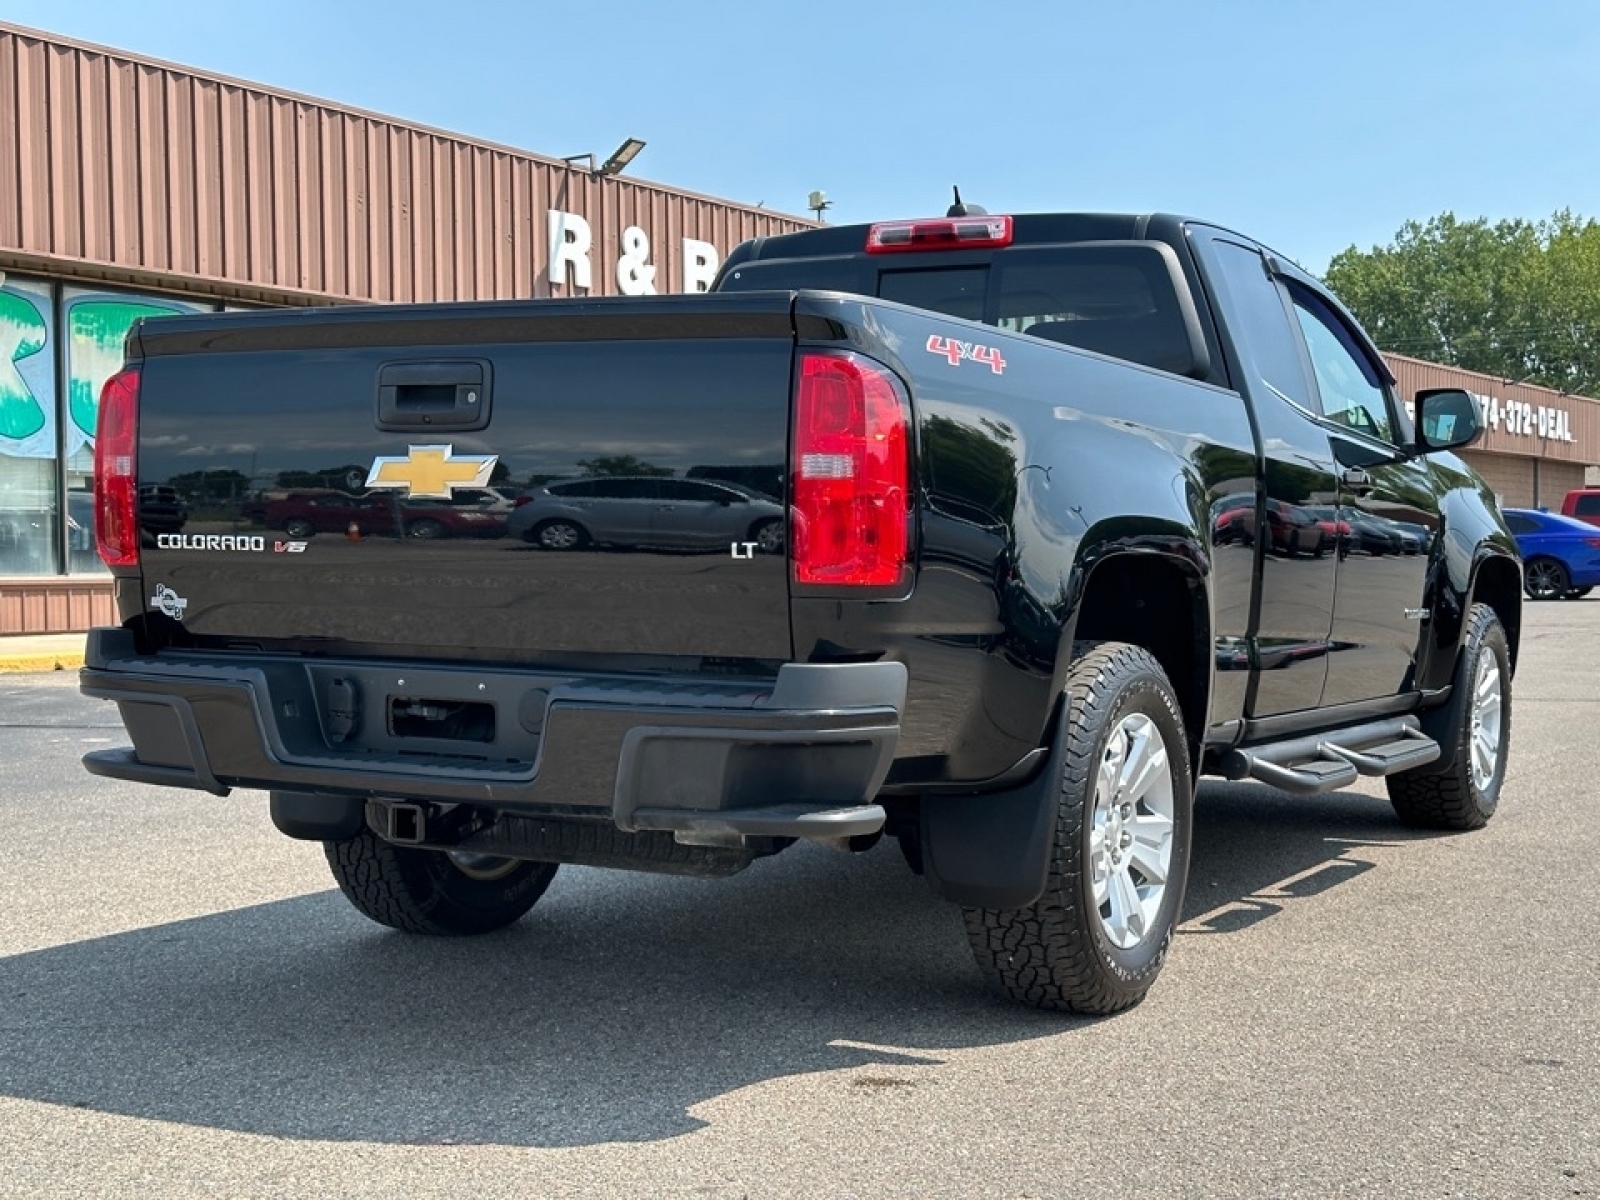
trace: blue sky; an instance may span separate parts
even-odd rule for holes
[[[631,174],[689,190],[800,214],[812,189],[827,191],[836,223],[942,212],[952,184],[992,211],[1178,211],[1234,225],[1320,273],[1339,249],[1389,242],[1404,221],[1438,215],[1543,218],[1564,207],[1589,217],[1600,213],[1600,4],[1593,0],[1427,3],[1399,0],[1123,2],[741,0],[578,0],[522,3],[331,0],[206,1],[2,0],[0,18],[549,155],[608,152],[629,135],[648,141]]]

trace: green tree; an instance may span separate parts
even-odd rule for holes
[[[1333,257],[1325,280],[1369,330],[1381,349],[1516,380],[1527,380],[1573,394],[1600,394],[1600,224],[1563,210],[1547,220],[1461,221],[1450,213],[1402,226],[1392,245],[1362,251],[1353,246]]]
[[[672,469],[656,466],[631,454],[604,456],[583,460],[577,460],[577,465],[585,475],[614,477],[625,476],[669,477],[675,473]]]
[[[187,472],[173,476],[167,481],[179,494],[192,503],[203,504],[231,501],[246,494],[249,487],[249,478],[238,471],[230,469],[212,469]]]

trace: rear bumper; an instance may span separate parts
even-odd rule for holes
[[[393,662],[187,654],[137,655],[121,630],[93,631],[79,685],[85,694],[117,702],[134,746],[86,754],[83,765],[98,776],[226,793],[234,787],[478,806],[503,811],[606,820],[625,831],[666,830],[687,838],[758,836],[833,838],[876,832],[885,814],[873,801],[894,757],[906,687],[906,670],[898,663],[785,665],[773,680],[625,677]],[[485,716],[468,738],[419,737],[394,725],[396,698],[443,709],[469,705]]]

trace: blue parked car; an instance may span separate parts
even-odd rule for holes
[[[1504,509],[1503,515],[1517,542],[1524,561],[1524,588],[1529,598],[1537,600],[1582,598],[1600,581],[1600,528],[1567,516],[1526,509]]]

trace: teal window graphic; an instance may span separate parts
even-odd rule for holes
[[[47,327],[37,308],[22,296],[0,290],[0,439],[19,440],[30,437],[43,429],[46,423],[46,405],[51,399],[35,396],[18,365],[42,351],[47,343]]]
[[[68,406],[71,422],[85,438],[93,439],[95,433],[100,391],[104,384],[122,365],[125,337],[138,318],[168,315],[188,309],[120,300],[98,299],[73,302],[68,310],[68,336],[71,349],[68,388]]]

